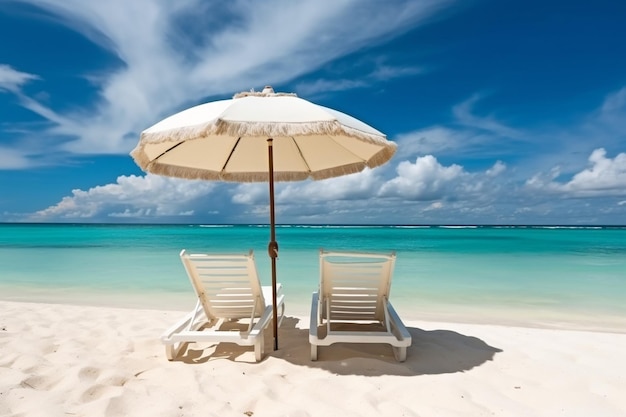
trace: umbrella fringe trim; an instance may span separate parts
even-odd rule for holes
[[[270,124],[263,122],[258,123],[225,121],[220,119],[210,123],[156,132],[142,132],[141,137],[141,143],[179,142],[185,140],[201,139],[213,135],[221,135],[225,134],[235,137],[261,137],[268,138],[302,136],[333,135],[341,134],[361,140],[365,142],[379,145],[396,146],[391,142],[387,142],[385,134],[378,135],[340,124],[336,121],[324,121],[300,123],[274,123]]]
[[[394,155],[397,149],[397,144],[390,142],[391,146],[385,147],[379,151],[367,161],[367,166],[370,168],[374,168],[382,165],[388,162]]]
[[[140,145],[136,147],[136,148],[132,150],[130,154],[136,164],[144,170],[147,171],[147,167],[150,165],[151,161],[149,157],[143,151],[143,146]]]
[[[386,142],[386,137],[383,135],[376,135],[361,131],[351,127],[343,125],[336,121],[324,121],[300,123],[273,123],[269,124],[265,123],[234,122],[230,121],[218,120],[215,124],[215,134],[227,134],[238,137],[248,137],[252,136],[275,137],[310,136],[327,135],[333,136],[341,134],[375,144],[382,144]]]

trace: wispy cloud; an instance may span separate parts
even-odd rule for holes
[[[495,142],[496,138],[492,135],[482,133],[467,129],[459,129],[445,125],[436,125],[402,134],[393,138],[398,145],[398,158],[409,159],[414,158],[419,155],[426,155],[430,154],[445,155],[455,154],[458,157],[479,153],[484,156],[497,154],[496,149],[489,151],[488,144]]]
[[[591,115],[587,119],[583,125],[581,133],[587,137],[587,141],[582,142],[594,147],[609,147],[615,149],[623,148],[624,140],[626,136],[626,86],[619,90],[611,93],[606,96],[600,108]]]
[[[39,133],[52,137],[64,138],[58,144],[59,151],[75,154],[126,153],[134,146],[140,131],[167,115],[210,96],[230,94],[271,83],[279,85],[311,71],[336,58],[400,34],[425,20],[451,1],[435,0],[417,2],[396,0],[386,2],[347,0],[312,0],[295,2],[278,0],[259,3],[250,1],[218,2],[209,3],[199,0],[186,0],[174,3],[157,0],[112,0],[108,1],[90,0],[22,0],[48,11],[57,22],[72,29],[115,56],[121,63],[107,73],[100,73],[90,78],[99,92],[97,102],[88,110],[60,111],[45,105],[34,97],[21,96],[22,105],[49,121],[52,126]],[[36,79],[39,75],[22,73],[18,70],[0,66],[0,85],[13,92],[28,80]],[[358,84],[346,85],[341,88],[356,88]],[[219,23],[226,18],[231,24]],[[206,26],[206,20],[215,24]],[[387,69],[389,77],[394,70]]]
[[[484,159],[498,155],[502,156],[511,155],[515,148],[514,143],[533,136],[528,132],[506,125],[492,116],[482,116],[476,115],[475,106],[483,96],[476,94],[468,99],[452,107],[452,117],[449,123],[442,125],[435,125],[399,135],[394,140],[399,144],[399,154],[405,158],[413,158],[420,155],[434,154],[441,155],[454,155],[458,158],[465,157],[474,157]]]
[[[521,136],[521,132],[504,124],[491,115],[487,116],[477,116],[474,111],[475,104],[483,97],[480,94],[476,94],[467,100],[454,106],[452,110],[458,124],[471,128],[485,131],[502,138],[518,138]]]
[[[358,63],[354,63],[348,71],[344,66],[338,70],[333,70],[332,77],[299,82],[296,87],[297,94],[307,97],[313,97],[324,96],[334,92],[363,88],[369,88],[383,82],[399,78],[411,76],[425,72],[421,67],[404,66],[389,64],[385,57],[376,57],[376,59],[366,59]],[[354,71],[357,67],[360,74],[358,78],[347,78],[345,73]]]
[[[335,92],[367,87],[369,84],[366,80],[362,79],[319,79],[309,82],[300,82],[296,87],[296,91],[300,96],[307,97],[312,97],[320,95],[324,95]]]
[[[4,91],[7,92],[17,93],[21,91],[21,87],[31,81],[39,79],[37,75],[27,73],[16,70],[10,66],[5,64],[0,64],[0,92]]]
[[[27,154],[26,156],[23,152],[8,147],[0,146],[0,167],[4,167],[6,169],[22,169],[32,165],[32,163],[29,159]]]

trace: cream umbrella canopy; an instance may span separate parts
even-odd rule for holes
[[[274,314],[273,319],[274,350],[278,349],[276,294],[276,261],[278,250],[275,234],[274,181],[318,180],[354,173],[384,164],[395,154],[396,144],[388,141],[383,133],[344,113],[302,99],[291,93],[275,93],[271,87],[265,87],[262,92],[245,92],[237,94],[231,99],[215,101],[199,105],[170,116],[142,132],[138,144],[130,154],[144,171],[171,177],[239,182],[269,182],[270,230],[269,255],[271,259]]]

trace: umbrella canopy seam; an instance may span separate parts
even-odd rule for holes
[[[226,170],[226,169],[231,158],[235,152],[241,140],[241,137],[238,137],[234,145],[232,147],[229,154],[221,168],[220,173],[220,178]]]

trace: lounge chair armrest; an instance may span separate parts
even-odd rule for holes
[[[410,345],[412,337],[394,308],[391,303],[387,302],[387,307],[391,322],[397,333],[396,336],[400,339],[404,340],[408,340]]]
[[[263,314],[255,324],[249,333],[249,336],[255,337],[261,333],[262,333],[264,329],[272,318],[273,314],[272,306],[270,305],[265,308],[265,309]]]
[[[319,292],[316,291],[312,293],[311,309],[309,329],[309,339],[310,343],[317,342],[318,338],[318,319],[319,315],[318,311],[319,305]]]
[[[187,329],[192,325],[192,321],[197,317],[198,312],[197,305],[195,309],[188,313],[181,319],[173,325],[166,330],[161,336],[161,340],[164,342],[168,342],[173,335]]]

